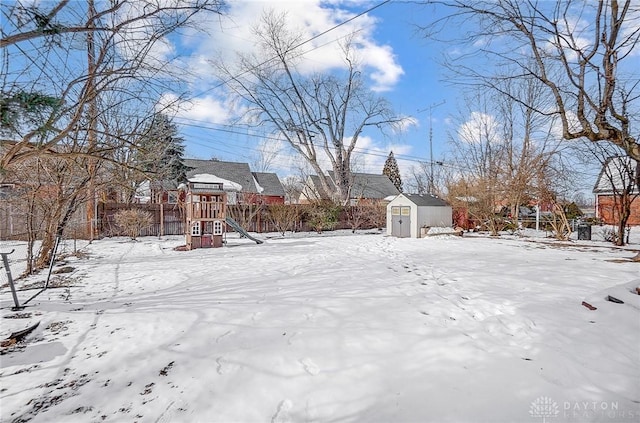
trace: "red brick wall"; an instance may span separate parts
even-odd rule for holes
[[[613,196],[607,195],[598,195],[598,216],[602,219],[605,224],[615,224],[617,219],[617,211],[613,211]],[[636,196],[631,205],[631,214],[628,221],[628,225],[640,225],[640,196]]]

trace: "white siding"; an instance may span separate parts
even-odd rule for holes
[[[452,227],[452,208],[448,206],[431,206],[429,207],[425,206],[423,207],[417,207],[418,211],[418,220],[417,218],[418,227]]]
[[[411,209],[410,220],[411,218],[411,237],[417,237],[419,234],[414,223],[417,219],[417,206],[413,202],[409,200],[401,194],[387,204],[386,229],[387,236],[392,234],[392,222],[391,207],[395,206],[399,206],[410,207]]]
[[[452,208],[449,206],[418,206],[401,193],[387,204],[386,231],[387,235],[392,235],[392,222],[391,207],[398,206],[411,207],[410,217],[411,221],[410,233],[412,238],[420,238],[420,228],[425,226],[430,227],[452,227]]]

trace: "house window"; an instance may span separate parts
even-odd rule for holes
[[[176,192],[168,192],[168,203],[171,204],[177,204],[178,202],[178,193]]]
[[[198,221],[194,222],[193,222],[191,226],[191,235],[194,236],[199,236],[201,235],[200,226],[200,222]]]

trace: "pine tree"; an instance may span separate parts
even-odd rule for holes
[[[184,164],[183,159],[185,149],[182,138],[178,135],[178,129],[165,114],[158,113],[153,118],[147,132],[141,140],[139,160],[141,169],[148,173],[152,173],[157,180],[173,181],[177,183],[186,181],[186,172],[190,169]]]
[[[397,162],[392,151],[391,151],[388,157],[385,162],[383,170],[383,174],[389,177],[389,178],[397,189],[401,192],[403,191],[401,178]]]

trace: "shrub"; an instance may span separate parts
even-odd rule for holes
[[[307,212],[308,219],[310,224],[317,233],[321,233],[325,230],[331,230],[335,228],[339,220],[340,207],[332,204],[318,204],[311,207]]]
[[[299,213],[298,208],[294,205],[278,204],[268,205],[268,215],[269,219],[279,233],[281,233],[283,237],[286,231],[292,230],[296,222],[299,218]]]
[[[115,224],[128,236],[133,240],[137,238],[143,230],[151,226],[153,222],[152,215],[148,212],[142,210],[132,209],[118,211],[114,216]]]

